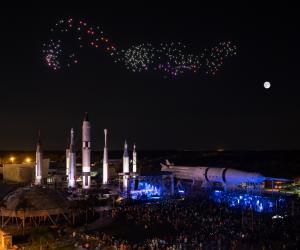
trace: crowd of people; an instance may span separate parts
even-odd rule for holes
[[[83,239],[80,249],[114,249],[127,250],[131,249],[142,250],[162,250],[193,249],[193,250],[212,249],[296,249],[300,243],[300,222],[297,217],[274,218],[269,214],[257,214],[230,208],[221,204],[217,204],[207,198],[196,196],[198,197],[189,197],[182,199],[169,199],[151,203],[147,203],[125,204],[114,209],[110,214],[113,218],[115,222],[115,226],[122,228],[121,232],[115,234],[100,232],[95,232],[90,235],[79,234]]]

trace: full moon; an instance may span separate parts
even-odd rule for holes
[[[269,89],[271,86],[270,82],[266,82],[268,81],[264,82],[264,87],[265,89]]]

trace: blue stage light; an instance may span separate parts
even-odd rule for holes
[[[211,193],[211,197],[215,202],[220,203],[224,203],[233,208],[239,208],[246,209],[250,208],[257,212],[274,212],[275,206],[276,208],[275,204],[277,201],[277,208],[283,207],[285,202],[285,199],[281,197],[274,197],[266,196],[259,194],[245,194],[241,195],[240,193],[232,192],[226,192],[218,190],[215,190],[215,191]]]
[[[138,190],[131,190],[130,192],[132,200],[133,199],[142,199],[146,200],[151,199],[159,199],[161,195],[161,191],[160,188],[152,184],[146,183],[148,182],[141,182],[139,183]]]

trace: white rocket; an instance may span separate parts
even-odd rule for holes
[[[133,156],[132,161],[133,169],[133,173],[136,173],[137,171],[137,157],[136,146],[134,143],[133,150]]]
[[[123,161],[123,173],[127,173],[130,172],[129,169],[129,161],[128,146],[126,140],[124,146]]]
[[[36,157],[35,174],[35,184],[37,185],[41,185],[42,183],[42,171],[43,155],[40,136],[40,132],[39,130],[37,146],[36,151]]]
[[[128,150],[128,146],[126,142],[126,140],[124,145],[123,162],[123,188],[126,189],[128,185],[128,179],[126,175],[125,174],[130,172],[129,169],[129,159]]]
[[[208,167],[202,166],[176,166],[167,160],[165,165],[161,163],[161,170],[171,172],[179,179],[183,179],[197,181],[201,181],[203,186],[209,183],[221,183],[225,185],[236,185],[242,183],[260,183],[266,180],[286,180],[284,179],[275,178],[269,177],[265,177],[259,173],[243,171],[235,169],[229,168]]]
[[[91,131],[90,123],[88,117],[88,113],[85,113],[85,116],[82,127],[82,188],[85,189],[89,189],[90,187],[90,183],[91,179],[90,175],[91,157],[91,142],[90,129]]]
[[[104,142],[103,159],[103,179],[102,183],[105,184],[107,184],[108,180],[108,156],[107,139],[107,129],[104,129]]]
[[[68,181],[68,187],[74,188],[76,184],[76,155],[74,139],[74,131],[72,127],[71,132],[70,142],[69,151],[69,157],[68,155],[69,160],[69,164]]]
[[[66,157],[66,174],[67,178],[69,176],[70,164],[70,156],[69,158],[70,154],[70,151],[69,146],[71,145],[67,142],[69,142],[67,139]]]

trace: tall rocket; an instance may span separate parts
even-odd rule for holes
[[[123,161],[123,173],[127,173],[130,172],[129,169],[129,161],[128,146],[126,140],[124,146]]]
[[[85,113],[85,115],[82,127],[82,188],[85,189],[89,189],[90,187],[90,183],[91,179],[90,175],[91,157],[91,142],[90,129],[91,131],[90,123],[88,117],[88,113]]]
[[[128,175],[127,177],[126,173],[129,173],[129,163],[128,146],[126,140],[124,145],[123,162],[123,188],[126,189],[127,189],[128,185]]]
[[[70,142],[69,151],[69,164],[68,181],[68,187],[74,188],[76,184],[76,155],[74,139],[74,131],[72,127],[71,132]]]
[[[70,156],[69,158],[70,152],[70,147],[69,149],[70,143],[69,145],[69,140],[67,140],[66,156],[66,174],[67,178],[69,176],[70,164]]]
[[[136,146],[134,143],[133,150],[133,156],[132,161],[133,169],[133,173],[136,173],[137,171],[137,157]]]
[[[104,142],[103,159],[103,182],[102,182],[103,184],[107,184],[108,180],[108,156],[107,139],[107,129],[104,129]]]
[[[43,155],[40,136],[40,132],[39,130],[38,137],[36,152],[36,157],[35,174],[35,184],[37,185],[41,185],[42,183],[42,169]]]

